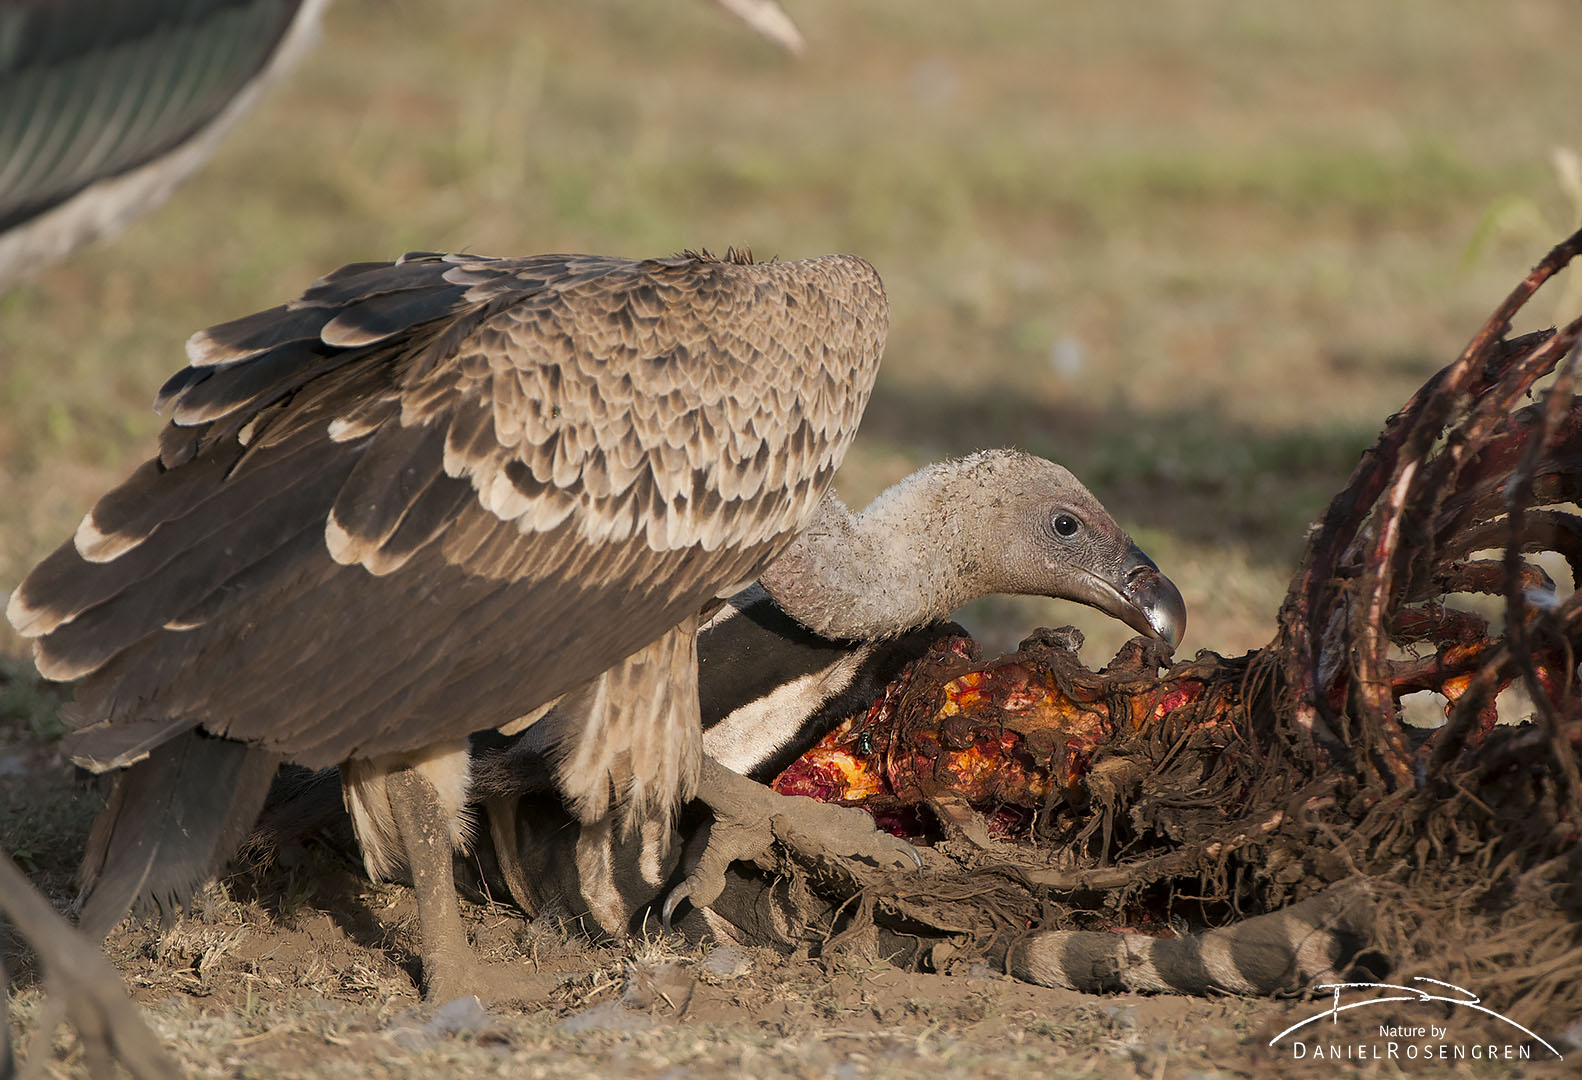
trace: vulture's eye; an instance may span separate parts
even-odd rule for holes
[[[1071,514],[1062,513],[1055,516],[1052,522],[1054,530],[1062,537],[1069,537],[1075,534],[1080,527],[1080,521]]]

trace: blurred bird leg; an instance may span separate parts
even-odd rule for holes
[[[133,1003],[124,995],[118,973],[94,944],[65,923],[9,857],[0,851],[0,910],[41,959],[49,995],[39,1017],[27,1065],[30,1075],[42,1075],[45,1059],[50,1056],[55,1029],[64,1015],[76,1026],[89,1076],[111,1076],[114,1064],[117,1060],[135,1080],[165,1080],[183,1075],[142,1021]],[[9,1028],[3,1030],[5,1045],[0,1050],[0,1075],[14,1076],[9,1047]],[[0,978],[0,1006],[9,985]],[[4,1008],[0,1007],[0,1028],[5,1024]]]
[[[0,290],[90,242],[113,235],[168,198],[173,190],[210,158],[236,121],[313,47],[328,0],[300,0],[294,3],[125,4],[116,8],[115,18],[94,22],[105,5],[81,0],[57,0],[48,4],[0,5],[0,40],[33,40],[26,64],[6,66],[4,94],[12,134],[0,202]],[[236,33],[238,16],[250,30],[244,43]],[[182,73],[203,71],[198,84]],[[67,96],[49,89],[70,86]]]

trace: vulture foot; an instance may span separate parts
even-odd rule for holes
[[[426,1006],[441,1006],[460,998],[475,997],[482,1005],[498,1005],[526,1008],[544,1005],[561,981],[558,976],[532,971],[519,961],[497,962],[483,961],[469,948],[465,955],[434,957],[426,950],[423,958],[425,969],[423,996]],[[430,963],[434,963],[434,975],[429,975]]]
[[[777,842],[806,859],[852,858],[887,869],[922,869],[923,861],[913,845],[877,829],[871,816],[864,811],[821,802],[807,797],[782,795],[705,757],[698,798],[714,812],[705,848],[691,872],[667,895],[661,910],[661,923],[669,930],[676,907],[684,900],[701,909],[711,906],[724,890],[726,869],[732,861],[751,861],[772,869],[775,865],[772,853]]]

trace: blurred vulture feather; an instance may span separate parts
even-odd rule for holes
[[[158,205],[212,154],[225,132],[312,44],[326,0],[140,0],[107,4],[98,0],[0,0],[0,221],[0,288],[96,239],[116,233],[142,213]]]
[[[800,55],[805,47],[805,41],[795,24],[776,0],[713,0],[717,5],[742,20],[755,31],[794,55]]]
[[[97,239],[114,235],[140,215],[158,206],[212,155],[231,125],[303,57],[316,39],[325,0],[0,0],[0,290]],[[793,54],[801,53],[804,39],[775,0],[713,0],[762,35]]]

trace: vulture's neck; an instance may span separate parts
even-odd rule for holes
[[[949,461],[921,470],[885,491],[863,512],[853,514],[833,494],[826,496],[814,521],[762,575],[761,582],[782,610],[815,632],[836,639],[883,639],[943,619],[958,607],[982,593],[981,568],[966,507],[972,504],[968,491],[983,482],[975,473]]]

